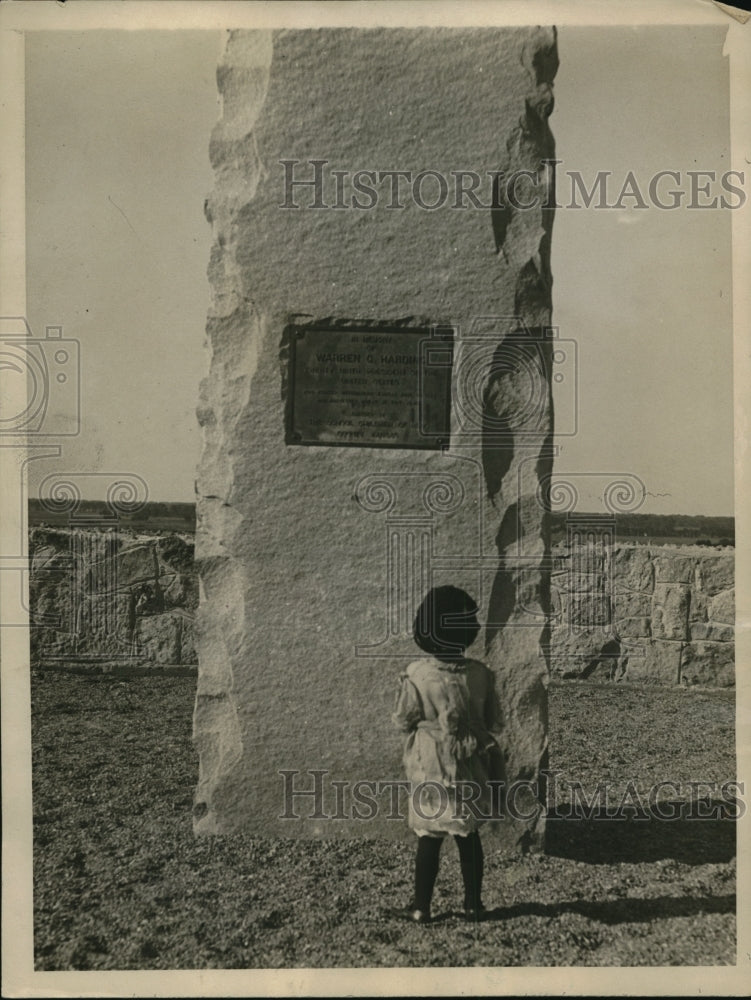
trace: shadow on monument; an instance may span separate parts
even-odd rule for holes
[[[679,817],[668,821],[655,816],[639,819],[630,817],[621,819],[590,817],[569,817],[570,807],[560,807],[549,810],[546,826],[546,855],[595,864],[631,863],[652,862],[668,859],[691,865],[729,862],[736,854],[736,822],[730,818],[695,818],[685,815],[687,802],[664,802],[661,806],[666,813],[673,808]],[[701,804],[719,815],[728,803],[718,800]]]

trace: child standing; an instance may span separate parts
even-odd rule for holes
[[[501,730],[501,716],[492,673],[483,663],[463,656],[480,631],[476,604],[466,592],[452,586],[433,588],[424,599],[416,615],[413,632],[416,643],[428,656],[411,663],[402,677],[393,721],[406,736],[403,757],[406,776],[411,785],[408,824],[418,837],[414,897],[409,907],[411,919],[419,923],[428,923],[434,884],[437,876],[442,841],[452,834],[458,847],[464,886],[464,910],[467,920],[479,920],[487,913],[481,899],[484,859],[478,828],[482,816],[490,815],[492,797],[489,777],[499,778],[501,755],[494,734]],[[457,795],[457,783],[471,783],[473,810],[467,804],[468,795]]]

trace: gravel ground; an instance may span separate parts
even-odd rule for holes
[[[190,739],[194,677],[137,677],[36,673],[32,682],[33,747],[35,956],[37,970],[441,966],[622,966],[734,964],[735,960],[735,829],[731,820],[549,821],[548,854],[507,860],[487,850],[485,903],[495,907],[488,921],[470,926],[459,918],[460,879],[454,846],[448,843],[434,899],[435,922],[423,927],[410,924],[399,911],[411,893],[413,841],[276,841],[237,836],[195,840],[189,821],[198,763]],[[658,780],[723,782],[734,778],[733,691],[660,689],[573,683],[550,687],[551,768],[562,770],[555,809],[565,812],[568,781],[579,780],[590,793],[601,780],[625,790],[630,778],[641,795]]]

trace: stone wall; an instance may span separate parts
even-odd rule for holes
[[[198,600],[198,581],[195,569],[193,537],[183,534],[148,534],[86,528],[36,528],[30,532],[30,572],[31,653],[34,664],[92,665],[170,667],[195,665],[194,621]]]
[[[684,546],[647,547],[620,544],[611,548],[591,545],[588,560],[577,560],[577,572],[571,572],[572,553],[563,546],[554,551],[555,568],[552,575],[551,665],[554,673],[566,677],[624,680],[640,683],[727,686],[734,684],[734,551]],[[587,566],[587,572],[579,572],[582,563]]]
[[[731,686],[734,682],[734,551],[686,546],[636,546],[622,543],[594,554],[590,573],[572,576],[565,544],[553,550],[551,654],[550,661],[554,677],[622,681],[649,684]],[[32,634],[31,647],[34,664],[104,663],[158,667],[195,666],[194,618],[198,602],[198,579],[193,557],[193,538],[186,533],[158,534],[37,527],[30,533]]]

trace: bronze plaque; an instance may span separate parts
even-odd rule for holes
[[[291,328],[286,442],[290,444],[419,449],[439,449],[449,444],[453,329],[445,327],[425,328],[343,328],[306,326]]]

